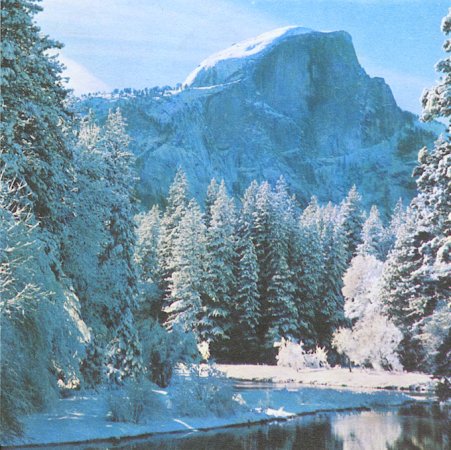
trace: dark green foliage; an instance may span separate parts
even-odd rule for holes
[[[178,363],[184,363],[191,364],[199,361],[199,353],[197,349],[195,338],[193,334],[184,332],[181,328],[177,327],[171,332],[167,331],[156,322],[151,319],[141,324],[140,329],[140,333],[143,349],[143,363],[147,370],[147,375],[151,381],[161,387],[167,387],[171,380],[175,368]]]

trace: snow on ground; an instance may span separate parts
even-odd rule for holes
[[[420,373],[392,372],[367,370],[354,368],[351,373],[348,369],[342,368],[320,369],[305,369],[299,372],[291,368],[277,366],[261,365],[219,365],[216,367],[230,378],[248,381],[269,381],[279,383],[293,382],[311,385],[373,389],[398,389],[423,390],[428,391],[433,389],[434,383],[429,375]]]
[[[412,398],[400,392],[378,391],[362,391],[346,389],[336,389],[287,385],[283,386],[263,384],[259,386],[254,383],[251,389],[236,387],[236,395],[240,404],[235,414],[224,417],[182,417],[170,408],[171,390],[159,389],[154,392],[160,395],[166,407],[162,410],[156,412],[139,424],[108,422],[107,417],[108,410],[107,401],[108,391],[80,393],[73,397],[59,400],[52,412],[31,415],[25,418],[25,437],[15,445],[41,444],[45,447],[65,443],[138,436],[147,434],[204,430],[239,424],[273,420],[277,418],[283,420],[299,414],[311,414],[321,411],[352,409],[364,407],[369,408],[380,406],[399,405]],[[250,376],[252,367],[254,379],[258,369],[260,378],[269,378],[269,373],[276,379],[274,368],[279,372],[277,380],[288,380],[292,376],[284,369],[265,366],[236,366],[235,370],[230,366],[220,366],[230,375]],[[335,369],[330,373],[338,373]]]

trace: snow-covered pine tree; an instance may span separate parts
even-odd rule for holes
[[[1,397],[2,413],[0,417],[0,431],[6,435],[16,435],[22,433],[21,415],[35,412],[49,405],[58,394],[57,375],[64,384],[68,385],[79,378],[78,368],[79,358],[83,356],[84,348],[83,342],[89,339],[89,333],[80,318],[77,299],[65,291],[56,279],[49,265],[47,256],[41,248],[45,245],[41,240],[41,232],[30,208],[20,206],[27,193],[26,188],[5,180],[0,174],[0,309],[1,343]]]
[[[231,356],[235,361],[238,360],[248,362],[258,360],[258,338],[257,333],[260,320],[260,304],[258,288],[258,265],[257,258],[253,243],[250,236],[250,232],[241,228],[242,234],[238,236],[237,250],[238,254],[236,288],[236,296],[234,300],[234,312],[232,316],[234,319],[234,324],[231,335]]]
[[[55,56],[49,56],[49,51],[61,48],[61,44],[42,34],[34,19],[34,15],[42,9],[35,0],[6,0],[2,2],[1,16],[2,20],[1,35],[2,48],[1,57],[2,88],[1,93],[2,117],[0,132],[1,136],[0,169],[5,179],[24,186],[29,195],[23,196],[22,201],[30,201],[31,208],[42,229],[50,235],[44,249],[48,254],[52,248],[57,261],[59,241],[69,210],[66,198],[70,188],[73,168],[71,144],[63,124],[70,124],[71,118],[67,106],[68,92],[63,83],[62,67]],[[54,271],[59,265],[54,261]]]
[[[424,225],[432,225],[430,232],[432,239],[427,240],[422,246],[423,264],[421,271],[426,283],[428,293],[435,299],[434,311],[430,320],[435,323],[440,322],[440,318],[447,317],[446,325],[442,320],[444,326],[443,339],[432,352],[430,346],[427,352],[428,356],[427,366],[438,373],[450,375],[451,346],[449,344],[451,340],[451,293],[449,280],[451,279],[451,220],[449,212],[451,208],[451,185],[450,181],[451,149],[451,45],[451,7],[447,15],[443,18],[441,27],[446,39],[443,47],[447,55],[444,59],[440,60],[436,66],[436,70],[441,73],[441,78],[435,87],[425,92],[422,99],[423,107],[423,120],[427,121],[439,117],[447,123],[447,131],[435,144],[434,150],[430,154],[425,150],[420,152],[419,158],[420,166],[417,170],[419,195],[412,202],[413,207],[425,211],[421,216]],[[417,328],[421,332],[420,341],[426,346],[429,341],[428,336],[421,331],[424,327],[421,322]]]
[[[402,199],[399,199],[394,208],[391,216],[389,225],[386,228],[386,239],[385,237],[386,245],[388,250],[387,253],[392,250],[395,244],[397,235],[401,227],[404,223],[406,219],[406,210],[403,204]]]
[[[321,209],[319,221],[319,228],[322,251],[324,261],[322,267],[323,271],[320,277],[321,283],[319,300],[315,316],[315,326],[318,338],[318,345],[330,348],[333,331],[344,324],[344,300],[342,292],[343,283],[342,279],[347,266],[346,261],[346,257],[348,253],[346,250],[346,236],[349,236],[343,229],[343,224],[340,215],[336,208],[330,204],[326,207]]]
[[[270,254],[271,240],[271,218],[272,210],[271,203],[272,189],[268,182],[263,182],[258,188],[255,194],[255,207],[252,213],[253,226],[251,234],[256,253],[259,270],[258,289],[261,307],[261,318],[258,331],[260,342],[263,343],[269,326],[268,303],[268,287],[271,274]]]
[[[419,154],[419,166],[414,173],[417,177],[418,195],[412,200],[406,225],[401,228],[395,247],[390,255],[384,275],[383,298],[387,309],[395,321],[399,322],[404,335],[401,353],[406,368],[434,370],[434,357],[442,358],[438,351],[424,350],[428,345],[423,338],[428,335],[424,331],[432,316],[446,304],[449,312],[451,295],[449,284],[451,273],[450,250],[451,245],[449,212],[451,208],[450,164],[451,154],[450,129],[451,103],[451,58],[448,56],[437,64],[437,68],[443,75],[437,86],[424,94],[423,99],[424,112],[423,119],[428,120],[439,117],[447,121],[447,131],[435,144],[433,151],[429,153],[424,147]],[[448,37],[451,31],[451,10],[442,22],[443,33]],[[446,39],[444,48],[447,53],[451,52],[451,39]],[[446,326],[451,330],[451,322]]]
[[[365,220],[362,204],[362,197],[358,192],[355,184],[350,190],[346,198],[342,201],[340,209],[340,220],[344,235],[344,240],[346,255],[346,263],[349,263],[353,256],[355,256],[357,247],[362,241],[361,235],[363,224]]]
[[[175,241],[178,237],[180,223],[185,213],[188,203],[188,185],[185,173],[180,167],[176,173],[174,180],[170,187],[167,201],[167,205],[161,220],[160,235],[158,246],[158,257],[160,270],[158,274],[158,284],[163,297],[168,296],[169,282],[172,277],[174,256],[172,252],[175,247]]]
[[[211,289],[208,303],[204,304],[205,312],[203,327],[203,336],[209,344],[211,353],[215,358],[225,354],[226,341],[230,339],[230,333],[232,325],[232,312],[235,308],[232,303],[236,280],[235,281],[234,265],[236,258],[236,245],[235,238],[236,216],[233,200],[228,197],[224,181],[222,181],[217,189],[216,199],[211,207],[211,214],[210,225],[207,230],[207,275]]]
[[[241,201],[242,205],[238,212],[236,231],[236,254],[235,267],[236,289],[234,300],[235,306],[232,316],[234,325],[231,332],[230,353],[232,361],[259,361],[259,340],[258,333],[261,315],[261,307],[258,289],[259,281],[259,273],[257,257],[253,240],[254,214],[256,207],[256,197],[258,190],[258,184],[254,179],[246,190]]]
[[[308,349],[312,349],[316,344],[318,337],[314,325],[315,314],[318,309],[321,290],[321,279],[324,269],[324,257],[321,243],[320,234],[316,217],[319,213],[319,207],[316,198],[312,198],[311,202],[303,212],[299,219],[298,240],[297,240],[299,259],[295,281],[298,301],[297,300],[299,319],[299,337]]]
[[[253,180],[245,191],[241,202],[242,206],[240,211],[240,215],[239,226],[243,225],[252,236],[254,233],[254,224],[256,207],[257,195],[259,190],[259,186],[257,182]]]
[[[270,198],[270,245],[268,249],[268,263],[267,295],[266,299],[267,307],[265,313],[268,328],[265,337],[265,346],[269,349],[274,349],[274,343],[279,341],[283,338],[288,339],[294,339],[298,334],[298,311],[295,297],[296,293],[293,267],[289,267],[294,261],[293,243],[296,223],[294,218],[295,208],[292,198],[290,198],[285,180],[281,177],[278,181],[275,189]]]
[[[49,51],[61,46],[40,33],[33,16],[42,9],[32,0],[4,0],[1,9],[1,104],[2,118],[0,126],[1,143],[0,156],[0,172],[7,191],[2,187],[2,208],[9,220],[14,220],[26,235],[30,232],[23,216],[14,216],[19,211],[27,211],[34,230],[29,242],[37,242],[36,247],[29,246],[22,265],[9,287],[24,299],[32,291],[22,291],[28,284],[33,285],[33,280],[38,280],[39,295],[36,291],[21,313],[23,333],[3,315],[2,340],[2,369],[13,372],[13,381],[24,390],[22,394],[7,384],[7,377],[2,377],[2,397],[6,389],[13,395],[18,394],[11,412],[23,400],[34,409],[44,407],[47,397],[51,397],[49,386],[56,387],[57,377],[64,383],[77,376],[79,357],[83,355],[83,346],[79,344],[87,338],[85,326],[79,315],[79,303],[61,269],[60,250],[63,232],[70,210],[67,197],[72,187],[73,167],[71,141],[65,126],[72,121],[66,106],[68,93],[61,77],[62,68],[55,56],[49,56]],[[8,338],[15,340],[22,347],[10,347],[8,352]],[[8,199],[8,191],[14,192],[14,200]],[[42,361],[37,361],[38,353],[42,351]],[[8,328],[17,334],[8,336]],[[6,252],[12,257],[13,247]],[[5,235],[9,240],[7,228]]]
[[[138,227],[137,232],[137,240],[135,254],[135,261],[137,265],[139,274],[139,304],[137,313],[140,320],[146,320],[149,318],[158,319],[161,309],[161,293],[158,286],[157,277],[159,272],[158,249],[158,245],[160,237],[161,215],[158,205],[154,205],[150,211],[138,215],[137,218]]]
[[[104,293],[109,292],[110,301],[102,313],[102,320],[108,327],[110,339],[107,358],[108,377],[113,381],[122,381],[129,376],[136,377],[142,368],[139,339],[134,322],[133,313],[137,306],[137,277],[134,259],[135,241],[134,203],[133,188],[135,180],[133,172],[133,155],[128,152],[129,138],[125,130],[126,125],[119,109],[115,111],[110,111],[99,141],[98,145],[102,152],[105,164],[105,174],[111,194],[110,196],[109,213],[106,224],[108,239],[105,243],[99,256],[100,269],[99,286]]]
[[[217,198],[219,190],[219,186],[215,178],[213,178],[210,183],[207,189],[207,194],[205,200],[205,212],[204,216],[205,224],[208,228],[210,226],[212,214],[211,210]]]
[[[380,261],[385,261],[388,252],[387,233],[381,220],[377,206],[373,205],[369,215],[362,227],[362,242],[358,245],[357,250],[358,253],[366,255],[373,255]]]
[[[173,262],[171,266],[172,271],[165,303],[164,312],[168,315],[164,325],[168,330],[172,330],[174,326],[180,325],[186,331],[193,331],[199,339],[205,340],[203,333],[204,328],[210,331],[203,305],[208,287],[208,283],[205,275],[206,267],[206,229],[200,209],[197,203],[193,199],[186,208],[177,227],[177,234],[174,239],[171,251]]]
[[[64,244],[62,250],[62,260],[64,272],[70,277],[76,293],[80,301],[82,314],[89,327],[96,330],[96,335],[107,336],[107,331],[102,319],[102,312],[110,300],[108,293],[101,290],[98,282],[99,274],[99,258],[108,241],[107,222],[109,218],[112,192],[106,178],[106,165],[103,152],[98,146],[101,131],[95,120],[94,116],[92,112],[81,119],[78,128],[78,140],[74,148],[74,163],[76,167],[76,180],[69,198],[73,208],[73,214],[68,218],[64,234]]]
[[[421,266],[415,234],[417,225],[417,217],[416,212],[409,208],[406,214],[405,222],[399,230],[394,248],[390,253],[384,267],[384,271],[382,280],[381,297],[384,307],[384,311],[401,331],[404,337],[399,350],[403,366],[408,370],[417,369],[422,358],[418,344],[413,338],[412,327],[422,316],[412,312],[410,303],[413,298],[419,299],[421,295],[421,281],[418,276],[418,270]]]

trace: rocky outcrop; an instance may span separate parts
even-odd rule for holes
[[[350,35],[345,32],[319,32],[297,27],[287,27],[235,45],[205,60],[178,89],[156,89],[85,99],[80,105],[80,109],[94,108],[102,118],[110,108],[120,107],[128,121],[133,150],[137,156],[140,175],[139,192],[145,203],[150,203],[164,198],[178,165],[186,171],[194,197],[202,198],[211,177],[224,178],[232,194],[240,195],[252,179],[275,181],[282,173],[300,201],[305,204],[312,195],[317,195],[320,201],[340,201],[353,184],[364,194],[366,204],[376,203],[385,211],[401,197],[408,199],[413,195],[415,186],[411,174],[420,147],[435,140],[433,128],[421,124],[413,114],[403,111],[397,106],[389,86],[380,78],[370,78],[358,63]]]

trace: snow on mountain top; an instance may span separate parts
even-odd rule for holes
[[[256,37],[245,40],[235,44],[228,48],[210,56],[206,59],[192,72],[188,76],[182,86],[188,87],[193,83],[199,73],[204,70],[215,66],[218,62],[233,59],[242,59],[260,53],[265,50],[270,48],[275,44],[289,37],[296,36],[313,32],[315,30],[297,26],[289,26],[280,28],[262,34]]]

